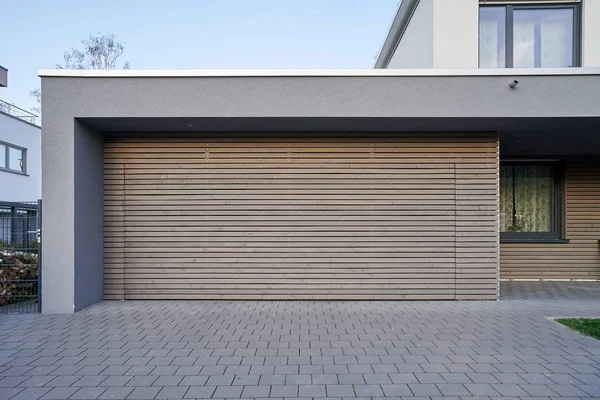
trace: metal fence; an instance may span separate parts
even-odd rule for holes
[[[41,308],[41,284],[40,246],[41,220],[41,201],[36,202],[0,202],[0,313],[23,312],[38,312]]]
[[[25,110],[15,105],[2,100],[0,100],[0,111],[33,124],[39,125],[40,121],[39,116],[35,114]]]

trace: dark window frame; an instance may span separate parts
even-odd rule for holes
[[[564,162],[551,160],[500,160],[500,166],[515,165],[530,165],[534,164],[541,165],[551,165],[553,170],[554,182],[554,186],[552,204],[552,230],[549,232],[500,232],[500,241],[505,243],[512,242],[543,242],[567,242],[566,237],[565,179],[565,167]]]
[[[546,4],[536,3],[534,4],[479,4],[479,11],[483,8],[490,8],[492,7],[505,9],[505,64],[504,68],[514,68],[514,44],[513,40],[514,28],[514,10],[524,10],[549,9],[573,9],[573,44],[572,67],[582,67],[581,57],[582,35],[582,26],[581,3],[550,3]],[[479,58],[478,62],[479,68],[481,60]],[[480,16],[478,23],[482,20]]]
[[[27,175],[27,149],[21,146],[15,145],[4,141],[0,141],[0,147],[4,146],[5,156],[5,165],[0,165],[0,171],[7,172],[24,175]],[[22,155],[23,169],[22,171],[13,169],[10,168],[10,148],[21,152]]]

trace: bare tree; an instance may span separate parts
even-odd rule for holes
[[[56,64],[56,68],[61,69],[76,69],[80,70],[85,69],[100,70],[117,69],[117,61],[122,55],[124,51],[126,43],[118,41],[113,33],[98,33],[95,35],[91,33],[87,40],[82,40],[83,50],[72,48],[70,52],[65,52],[63,56],[64,60],[64,64]],[[34,98],[36,102],[36,106],[30,109],[41,116],[41,91],[38,87],[37,89],[30,91],[30,97]],[[130,65],[127,60],[122,67],[124,69],[129,69]]]
[[[36,105],[30,109],[35,113],[40,117],[41,117],[41,90],[42,89],[38,88],[30,91],[30,97],[34,98],[36,103]]]
[[[117,59],[123,54],[126,43],[117,41],[114,34],[110,33],[103,33],[98,32],[97,35],[90,34],[88,40],[82,40],[83,50],[72,48],[72,51],[64,53],[64,66],[58,63],[55,68],[64,69],[90,69],[99,70],[116,69]],[[122,68],[129,69],[129,62],[125,62]]]

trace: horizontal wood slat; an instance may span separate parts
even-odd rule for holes
[[[600,279],[600,160],[576,160],[566,162],[565,181],[566,215],[566,237],[570,243],[535,244],[519,243],[501,243],[501,279]]]
[[[104,210],[105,220],[105,299],[420,299],[497,298],[497,170],[498,147],[496,137],[484,135],[474,138],[408,138],[383,140],[337,139],[228,140],[195,138],[108,138],[105,144]]]

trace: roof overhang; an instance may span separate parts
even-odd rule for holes
[[[383,45],[380,51],[377,59],[374,68],[379,69],[383,69],[387,67],[399,43],[407,28],[418,5],[420,0],[403,0],[400,5],[394,18],[391,25]]]
[[[38,69],[38,76],[44,78],[48,77],[83,78],[199,78],[206,77],[210,78],[257,77],[393,77],[415,78],[420,77],[473,77],[528,76],[600,76],[600,68],[513,68],[509,69],[376,69],[241,69],[205,70],[76,70],[54,69]]]
[[[7,79],[7,74],[8,70],[2,66],[0,64],[0,87],[7,87],[8,80]]]
[[[499,132],[503,154],[513,155],[537,153],[570,155],[579,154],[600,155],[600,101],[600,69],[574,68],[570,69],[422,70],[266,70],[186,71],[38,71],[42,79],[44,118],[43,135],[54,134],[73,126],[74,120],[100,132],[115,134],[211,134],[221,136],[235,133],[244,137],[289,134],[338,136],[417,133],[456,134],[467,135],[479,132]],[[514,89],[510,86],[515,80],[519,82]]]

